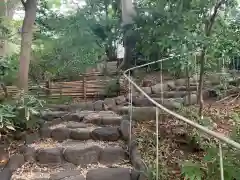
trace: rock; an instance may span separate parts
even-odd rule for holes
[[[60,128],[56,128],[52,130],[51,135],[51,136],[54,140],[61,141],[68,139],[69,139],[70,135],[70,129],[62,127],[58,127]]]
[[[40,136],[43,138],[50,138],[51,136],[52,129],[51,129],[48,127],[42,127],[40,130]]]
[[[128,140],[130,136],[130,122],[127,120],[123,120],[120,126],[120,129],[122,137],[124,140]]]
[[[190,85],[189,90],[187,86],[180,86],[176,88],[176,91],[197,91],[197,86],[191,86]]]
[[[66,127],[72,129],[82,128],[86,128],[87,126],[87,124],[75,122],[73,121],[69,121],[68,123],[67,121]]]
[[[101,100],[97,100],[99,101],[96,101],[93,105],[95,111],[102,111],[103,110],[103,106],[104,102]]]
[[[85,116],[84,115],[83,122],[86,123],[90,123],[99,125],[102,124],[102,117],[97,113],[92,113],[90,114],[89,114]]]
[[[26,146],[22,146],[24,147],[21,147],[20,151],[24,156],[25,161],[30,162],[34,162],[35,160],[35,149],[31,147]]]
[[[88,172],[86,176],[86,180],[118,180],[131,180],[130,170],[126,168],[97,168],[99,169],[95,169],[88,171]]]
[[[37,150],[36,155],[36,160],[41,164],[60,164],[62,162],[61,153],[61,149],[59,148],[48,148],[46,149],[41,149]]]
[[[168,85],[167,84],[163,84],[159,83],[160,84],[157,84],[151,87],[152,89],[152,93],[156,94],[161,92],[161,90],[165,91],[168,90]]]
[[[181,103],[180,103],[176,101],[174,100],[176,99],[163,99],[163,105],[169,109],[173,110],[181,108]],[[160,104],[162,104],[162,100],[161,99],[155,100],[157,99],[153,99],[156,101]]]
[[[137,121],[146,121],[155,120],[156,118],[156,107],[133,107],[132,118],[132,120]],[[166,115],[165,113],[160,111],[159,113],[159,117],[164,118],[163,116]]]
[[[152,88],[150,87],[141,87],[142,90],[147,94],[152,94]]]
[[[38,119],[37,121],[37,125],[40,127],[44,127],[43,126],[45,122],[46,121],[42,119]]]
[[[50,111],[44,111],[46,112],[42,112],[42,118],[45,120],[50,121],[56,118],[59,118],[67,114],[68,114],[68,112],[62,111],[52,111],[54,112]]]
[[[176,85],[175,87],[175,82],[172,80],[168,81],[166,83],[168,87],[168,89],[172,90],[175,89]]]
[[[148,178],[146,174],[142,173],[140,173],[138,180],[148,180]]]
[[[126,103],[126,98],[122,95],[123,96],[119,96],[115,98],[116,105],[121,105],[125,103]]]
[[[175,82],[176,86],[185,86],[186,84],[186,79],[177,79]]]
[[[31,171],[31,177],[29,178],[27,178],[27,180],[49,180],[49,175],[50,177],[49,173],[45,172],[37,172],[33,171],[32,173]],[[16,180],[26,180],[26,178],[25,179],[24,177],[19,179],[17,178]],[[14,180],[16,179],[14,177]]]
[[[91,135],[94,140],[110,141],[117,141],[120,137],[120,135],[117,127],[101,127],[103,128],[98,128],[92,131],[92,135]]]
[[[31,144],[38,140],[40,139],[38,138],[40,138],[38,133],[32,133],[30,134],[25,134],[25,138],[23,139],[25,139],[25,143],[27,144]]]
[[[48,121],[48,122],[43,125],[46,126],[46,124],[50,126],[59,124],[63,122],[63,119],[61,118],[58,118],[54,119],[50,121]]]
[[[94,103],[90,101],[89,102],[85,102],[85,105],[84,110],[92,110],[93,112],[94,108]]]
[[[78,176],[82,176],[82,180],[86,180],[83,178],[85,177],[81,175],[81,171],[79,170],[68,170],[70,171],[65,171],[57,172],[53,174],[50,175],[50,180],[61,180],[65,178],[69,179],[70,178]]]
[[[130,98],[129,100],[130,96],[129,95],[133,96],[132,97],[132,99],[133,101],[140,96],[140,93],[136,92],[138,93],[132,93],[132,95],[129,93],[125,96],[127,102],[130,102]]]
[[[91,135],[91,130],[87,128],[79,128],[77,129],[72,130],[70,134],[70,138],[76,140],[86,140],[91,139],[90,133]]]
[[[11,180],[12,175],[12,171],[8,168],[4,168],[1,172],[0,170],[0,176],[1,178],[0,179],[3,180]]]
[[[197,104],[197,95],[195,94],[191,94],[190,97],[191,102],[189,104],[188,95],[184,97],[184,105],[192,105]]]
[[[134,169],[131,171],[131,180],[138,180],[139,176],[140,176],[140,172]]]
[[[120,147],[109,147],[102,149],[100,153],[100,157],[99,162],[102,164],[112,164],[121,162],[126,159],[126,155],[124,150]]]
[[[154,106],[153,103],[146,98],[144,97],[140,97],[133,100],[133,105],[136,106],[140,107],[149,106]]]
[[[70,113],[63,117],[64,120],[67,121],[65,120],[70,121],[81,122],[83,118],[80,114],[76,112],[77,113]]]
[[[115,114],[111,114],[102,116],[102,124],[105,125],[120,125],[122,120],[122,117],[114,113]]]
[[[81,175],[79,175],[77,176],[67,177],[61,180],[85,180],[85,177]]]
[[[15,171],[22,166],[25,162],[24,156],[20,154],[14,154],[16,155],[12,155],[9,160],[6,166],[6,168],[10,169],[9,170],[13,172],[14,171]]]
[[[116,105],[115,99],[111,98],[106,98],[104,101],[105,106],[106,105],[108,109],[113,109]]]
[[[152,80],[143,80],[141,84],[142,87],[151,87],[153,84]]]
[[[90,144],[89,144],[80,143],[75,145],[67,147],[68,148],[64,149],[63,154],[64,158],[69,162],[74,163],[72,164],[84,166],[88,164],[93,164],[98,162],[101,148],[99,146]]]
[[[97,113],[95,111],[83,110],[85,111],[81,111],[77,112],[78,115],[81,120],[79,121],[83,121],[84,117],[90,114],[95,113]]]
[[[68,111],[73,112],[85,110],[94,110],[93,107],[93,103],[90,101],[86,102],[80,102],[82,103],[78,102],[80,103],[70,105]]]
[[[137,146],[133,146],[135,147],[131,148],[130,157],[131,164],[132,164],[134,168],[140,171],[144,171],[145,167],[145,166],[141,158],[141,155],[137,148]]]

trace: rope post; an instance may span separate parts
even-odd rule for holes
[[[221,142],[219,140],[219,152],[220,164],[220,168],[221,180],[224,180],[224,173],[223,160],[222,146]]]
[[[133,97],[132,90],[133,88],[131,83],[129,80],[129,109],[128,107],[129,111],[129,115],[130,123],[129,127],[130,125],[129,130],[129,135],[130,133],[129,142],[133,141],[132,140],[132,119],[133,109],[132,105]],[[131,73],[130,70],[128,75],[131,80]]]
[[[159,131],[159,109],[160,108],[156,107],[156,180],[158,180],[159,174],[159,153],[158,148],[159,150],[159,137],[158,139]]]
[[[49,80],[48,79],[45,83],[46,88],[45,92],[47,97],[49,97],[51,93],[50,89],[51,85],[51,81]]]
[[[85,102],[86,100],[86,78],[84,74],[83,77],[83,85],[82,83],[83,89],[83,96]]]

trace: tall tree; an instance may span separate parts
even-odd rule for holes
[[[28,76],[30,60],[31,51],[33,32],[33,28],[36,17],[37,5],[37,0],[21,0],[22,3],[24,7],[25,13],[25,15],[22,28],[21,37],[21,44],[20,57],[19,76],[19,83],[18,85],[20,89],[24,89],[26,92],[28,89]]]
[[[17,5],[19,5],[19,0],[4,0],[0,2],[0,57],[5,57],[5,56],[7,52],[7,47],[8,43],[7,42],[7,38],[6,38],[9,31],[8,29],[8,25],[9,21],[11,21],[13,17],[14,11]]]
[[[135,38],[133,31],[133,19],[136,13],[134,8],[132,0],[121,0],[122,14],[122,23],[124,35],[124,44],[125,52],[123,61],[119,67],[119,69],[128,69],[133,63],[133,51],[136,43]]]

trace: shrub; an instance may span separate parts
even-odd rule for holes
[[[37,128],[38,123],[37,120],[40,113],[40,109],[43,107],[44,101],[37,99],[35,96],[26,94],[21,96],[20,97],[19,99],[6,102],[5,103],[0,105],[0,133],[3,134],[7,135],[12,132],[17,130],[24,131],[24,130]]]

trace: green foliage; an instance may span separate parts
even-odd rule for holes
[[[31,63],[30,76],[35,80],[41,80],[45,78],[45,73],[51,74],[51,78],[58,78],[62,77],[71,79],[70,77],[75,79],[89,67],[94,67],[98,60],[98,56],[102,55],[108,48],[110,55],[115,53],[115,49],[114,45],[116,40],[119,38],[120,28],[120,18],[119,9],[115,1],[87,1],[85,6],[80,8],[75,12],[68,15],[57,14],[49,8],[49,3],[42,1],[39,5],[37,19],[36,21],[39,29],[39,31],[35,33],[35,39],[34,43],[36,47],[34,53],[34,58]]]
[[[199,144],[200,144],[205,153],[204,157],[199,161],[195,162],[189,161],[182,163],[182,175],[187,179],[205,180],[220,179],[220,170],[219,166],[220,164],[219,149],[218,142],[209,137],[202,134],[195,130],[192,130],[192,134],[190,136]],[[229,180],[235,179],[238,180],[240,176],[239,170],[240,164],[239,157],[239,152],[234,149],[229,148],[229,147],[222,144],[223,157],[224,171],[224,179]],[[181,111],[184,115],[204,126],[212,130],[213,122],[210,117],[205,117],[204,119],[200,119],[197,115],[197,110],[193,108],[183,108]],[[234,130],[231,134],[231,138],[235,140],[235,141],[239,141],[240,137],[239,125],[240,119],[238,113],[233,113],[232,116],[233,120],[236,122],[236,126]]]
[[[111,80],[111,82],[110,80],[106,86],[104,93],[105,94],[110,97],[118,96],[118,95],[120,91],[120,85],[118,81],[119,80]]]
[[[204,174],[203,173],[201,169],[201,167],[200,163],[196,162],[187,161],[182,164],[182,174],[186,180],[202,180]]]
[[[23,131],[24,130],[37,128],[38,122],[39,110],[43,107],[44,103],[44,101],[38,99],[31,95],[23,95],[17,101],[15,100],[10,101],[6,102],[5,103],[0,105],[0,133],[9,135],[8,134],[14,131],[19,130]]]
[[[18,57],[15,53],[14,55],[5,57],[6,58],[0,58],[0,67],[2,67],[5,69],[1,69],[0,72],[1,81],[6,85],[13,85],[16,81],[17,77],[18,63]]]

